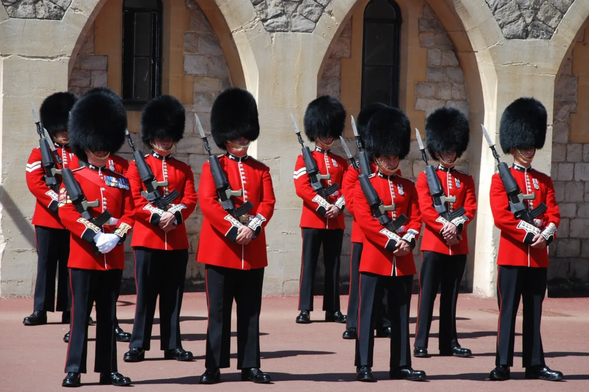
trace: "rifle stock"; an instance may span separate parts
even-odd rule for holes
[[[111,217],[110,212],[106,210],[96,217],[92,216],[89,210],[90,207],[98,207],[99,205],[98,199],[92,202],[88,202],[79,184],[75,178],[70,168],[64,168],[62,171],[63,182],[72,203],[83,218],[91,222],[97,226],[102,227]]]

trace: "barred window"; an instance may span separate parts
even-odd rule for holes
[[[126,108],[139,110],[150,99],[161,94],[161,67],[162,45],[162,0],[125,0],[123,4],[123,32],[122,97]]]
[[[392,0],[372,0],[367,4],[364,14],[363,56],[362,65],[362,83],[361,106],[376,102],[381,102],[391,106],[398,107],[399,101],[399,76],[400,68],[399,63],[400,53],[400,29],[402,20],[399,6]]]

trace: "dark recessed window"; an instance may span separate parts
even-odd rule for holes
[[[399,74],[400,28],[402,20],[399,6],[392,0],[371,0],[365,8],[364,18],[363,53],[362,76],[362,89],[361,102],[362,106],[376,102],[381,102],[391,106],[398,107],[399,97]]]
[[[162,10],[161,0],[125,0],[123,4],[123,68],[122,95],[125,105],[130,109],[139,109],[150,99],[161,94]]]

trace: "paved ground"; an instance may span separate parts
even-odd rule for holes
[[[119,370],[134,381],[134,391],[151,391],[237,390],[314,391],[382,391],[394,389],[401,391],[505,391],[589,391],[589,298],[546,299],[542,329],[547,365],[565,373],[566,381],[556,383],[537,380],[524,380],[521,365],[521,335],[516,336],[516,357],[511,380],[504,382],[484,381],[493,366],[497,317],[496,300],[479,298],[466,294],[460,296],[458,328],[462,346],[473,349],[474,357],[466,359],[433,356],[427,359],[413,359],[414,368],[426,370],[429,381],[420,383],[388,380],[389,345],[387,339],[376,339],[374,372],[379,381],[373,384],[354,382],[355,369],[353,365],[354,342],[341,340],[343,325],[318,321],[308,325],[295,325],[297,297],[264,297],[261,326],[262,369],[270,373],[275,383],[271,385],[258,385],[240,381],[234,355],[231,368],[222,370],[222,383],[210,386],[198,385],[198,377],[204,370],[204,341],[207,322],[204,293],[188,293],[185,297],[181,324],[184,348],[193,351],[197,359],[190,363],[164,360],[157,341],[153,342],[144,362],[131,364],[121,361],[128,344],[118,343]],[[64,391],[61,385],[67,345],[61,340],[68,327],[60,323],[60,314],[49,314],[49,325],[29,327],[22,326],[22,319],[31,312],[32,298],[0,299],[0,391]],[[122,296],[119,303],[118,312],[122,327],[131,331],[135,296]],[[102,391],[115,387],[98,385],[98,373],[82,374],[82,391]],[[94,329],[91,325],[88,368],[93,370],[94,342]],[[430,340],[430,353],[437,353],[437,333]],[[413,333],[417,299],[414,295],[411,316]],[[312,318],[323,319],[323,312],[311,312]],[[159,337],[159,326],[154,326],[155,338]],[[233,337],[231,353],[235,353],[236,342]],[[438,323],[434,320],[432,331],[437,332]],[[521,331],[521,317],[518,317],[518,331]]]

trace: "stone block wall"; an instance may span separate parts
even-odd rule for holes
[[[580,58],[586,44],[582,31],[572,51],[566,58],[556,82],[554,105],[554,118],[552,148],[553,152],[551,174],[555,189],[555,196],[560,208],[561,220],[555,244],[549,247],[550,267],[548,272],[549,288],[549,296],[572,296],[589,294],[589,143],[580,143],[571,141],[572,126],[571,115],[579,115],[586,109],[580,105],[579,96],[579,81],[573,65],[579,62],[586,64],[586,59]]]
[[[108,67],[108,56],[95,55],[95,26],[93,25],[89,29],[74,63],[70,77],[69,76],[68,90],[79,97],[89,90],[96,87],[107,87],[108,81],[107,73]]]

